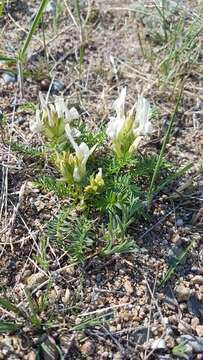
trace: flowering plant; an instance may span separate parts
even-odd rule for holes
[[[63,97],[56,97],[54,104],[47,105],[41,93],[40,92],[40,97],[41,109],[38,108],[36,111],[36,116],[35,120],[30,122],[30,128],[33,133],[43,132],[47,139],[54,142],[59,143],[63,141],[65,136],[65,126],[70,123],[74,120],[79,118],[79,115],[76,109],[73,107],[69,110],[65,102]],[[76,137],[81,133],[73,127],[72,132]]]
[[[107,135],[112,141],[112,147],[117,157],[121,157],[127,153],[131,153],[136,150],[142,137],[147,135],[152,132],[152,125],[149,120],[150,112],[150,104],[143,96],[139,95],[138,98],[137,104],[134,104],[126,116],[125,109],[126,87],[122,89],[120,94],[117,100],[113,103],[113,108],[116,112],[116,117],[111,117],[106,130]],[[134,114],[136,108],[136,116]]]

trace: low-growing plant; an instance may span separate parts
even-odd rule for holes
[[[155,155],[142,154],[139,150],[142,140],[152,132],[152,125],[150,121],[151,112],[149,103],[144,97],[140,95],[137,102],[126,115],[125,106],[126,88],[122,88],[118,99],[113,103],[113,108],[116,112],[116,117],[111,117],[106,130],[108,141],[104,135],[104,129],[97,131],[95,135],[79,118],[77,110],[73,108],[69,110],[67,105],[62,97],[56,97],[53,104],[47,104],[40,94],[41,106],[36,112],[36,119],[31,121],[30,128],[34,133],[40,132],[45,138],[45,146],[49,149],[46,153],[50,162],[60,174],[59,178],[45,176],[34,182],[38,188],[52,190],[61,197],[68,196],[70,204],[69,208],[62,208],[58,214],[48,223],[47,234],[50,240],[60,244],[73,261],[83,261],[93,244],[93,238],[97,249],[97,253],[103,256],[137,250],[135,239],[130,235],[130,229],[136,219],[147,218],[146,207],[150,208],[153,196],[163,189],[164,185],[171,179],[177,178],[179,174],[174,174],[169,164],[164,159],[164,153],[173,125],[182,93],[181,92],[161,149],[159,156]],[[98,220],[95,227],[95,216]]]

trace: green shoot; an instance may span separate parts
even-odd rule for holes
[[[172,354],[175,356],[180,357],[178,358],[183,358],[187,360],[188,358],[187,349],[186,342],[182,342],[184,343],[181,343],[175,346],[172,350]]]
[[[19,324],[15,324],[14,322],[3,321],[0,321],[0,334],[3,333],[3,334],[8,333],[15,333],[19,331],[22,327],[23,326]]]
[[[26,38],[24,43],[20,49],[18,55],[18,60],[21,65],[25,60],[27,49],[35,31],[38,26],[40,22],[44,11],[47,5],[49,0],[42,0],[35,17],[30,30]]]
[[[163,288],[170,279],[174,273],[175,273],[178,266],[181,265],[196,242],[198,240],[195,238],[193,238],[189,245],[186,248],[181,254],[181,255],[176,258],[174,264],[171,265],[164,276],[160,284],[161,288],[162,286]]]
[[[6,3],[6,0],[1,0],[0,9],[0,17],[2,17]]]
[[[170,123],[166,132],[161,149],[158,160],[155,167],[151,182],[148,193],[148,208],[150,208],[153,197],[154,191],[154,187],[157,176],[157,175],[159,172],[163,159],[166,147],[169,141],[173,125],[176,117],[180,102],[182,98],[182,94],[184,85],[184,83],[183,81],[181,88],[176,104],[175,109],[171,117]]]

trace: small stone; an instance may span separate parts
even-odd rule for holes
[[[203,337],[203,325],[197,325],[196,328],[196,332],[199,337]]]
[[[40,89],[43,91],[48,91],[51,81],[49,78],[46,78],[40,81]]]
[[[199,318],[203,318],[203,306],[201,302],[199,300],[195,294],[193,295],[191,295],[187,302],[187,306],[190,313],[194,316]]]
[[[182,219],[177,219],[176,223],[177,227],[179,227],[183,226],[184,223]]]
[[[187,333],[192,334],[191,326],[189,324],[182,320],[180,320],[178,326],[178,330],[182,333],[189,334]]]
[[[27,355],[26,360],[35,360],[36,359],[36,355],[34,351],[32,351],[28,354]]]
[[[177,301],[183,302],[188,300],[191,292],[190,289],[182,285],[178,286],[177,286],[175,290],[177,299],[179,300]]]
[[[175,341],[174,337],[170,336],[168,336],[166,340],[166,344],[168,348],[172,349],[175,345]]]
[[[124,287],[127,293],[127,295],[131,295],[134,291],[130,281],[128,280],[127,279],[124,283]]]
[[[151,345],[152,350],[162,349],[166,349],[167,348],[166,343],[164,339],[156,339],[156,341],[155,339]]]
[[[117,352],[118,353],[115,353],[113,358],[115,359],[113,360],[122,360],[123,358],[121,354],[122,353]]]
[[[84,355],[89,355],[89,356],[94,354],[95,350],[95,345],[89,340],[87,340],[81,347],[80,349],[81,351]]]
[[[181,335],[177,340],[178,343],[185,343],[185,345],[189,346],[195,353],[199,353],[203,352],[203,339],[202,337],[187,335]]]
[[[191,327],[195,332],[197,325],[199,325],[199,318],[198,317],[193,317],[195,318],[192,318],[191,323]]]
[[[15,74],[11,73],[3,73],[2,77],[5,83],[15,83],[17,80],[17,78]]]
[[[150,328],[150,332],[148,329],[147,325],[145,328],[145,326],[141,328],[137,328],[132,334],[132,338],[134,343],[141,345],[142,345],[146,342],[147,338],[147,336],[149,335],[149,338],[153,337],[152,336],[152,332]],[[148,335],[148,332],[149,331],[149,333]]]
[[[52,86],[51,90],[54,92],[59,92],[63,90],[64,89],[64,85],[62,81],[60,80],[54,80],[52,84]]]
[[[47,278],[45,274],[40,272],[33,274],[26,279],[27,285],[31,288],[32,288],[42,283]]]
[[[199,275],[194,276],[191,280],[191,283],[194,284],[203,285],[203,276]]]

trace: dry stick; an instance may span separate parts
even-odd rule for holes
[[[165,330],[163,332],[160,338],[159,337],[159,341],[165,336],[166,332],[166,326],[165,322],[163,318],[163,316],[157,301],[154,296],[154,294],[150,287],[148,282],[146,278],[145,276],[145,278],[146,284],[149,292],[154,303],[159,313],[162,323],[162,326],[163,324]],[[152,354],[153,354],[156,349],[151,350],[146,356],[145,354],[144,360],[145,360],[149,359]]]
[[[125,354],[125,350],[123,346],[121,344],[113,335],[110,331],[103,326],[102,327],[103,331],[105,332],[107,336],[109,336],[114,343],[118,348],[121,353],[124,354]]]
[[[149,315],[148,327],[147,332],[147,337],[146,341],[148,342],[149,341],[150,333],[151,318],[152,316],[152,307],[153,299],[151,296],[151,301]],[[153,288],[152,292],[153,298],[154,296],[157,282],[157,273],[156,275]],[[147,349],[145,349],[144,355],[144,359],[146,358],[147,354]]]
[[[2,190],[2,202],[0,214],[0,219],[3,213],[3,208],[4,210],[4,227],[7,222],[8,212],[8,171],[9,167],[7,165],[6,168],[4,166],[5,172],[4,179],[3,183],[4,183]],[[16,106],[16,102],[17,96],[15,93],[15,97],[13,109],[11,122],[11,126],[9,134],[9,139],[11,139],[11,134],[13,127],[15,116]],[[11,152],[11,148],[10,143],[8,149],[7,162],[11,161],[10,160]],[[4,250],[4,246],[0,255],[0,258]],[[11,248],[12,250],[12,246],[11,244]]]
[[[29,32],[29,31],[25,29],[15,21],[15,19],[10,15],[12,14],[7,13],[9,14],[7,14],[10,19],[15,25],[18,29],[26,34],[30,33]],[[41,43],[43,47],[43,42],[40,38],[33,34],[33,38],[40,42],[41,42]]]
[[[123,303],[125,304],[121,304],[109,306],[105,308],[103,308],[89,312],[83,313],[78,315],[78,317],[82,317],[89,316],[91,315],[105,312],[109,310],[125,307],[133,308],[134,305],[131,303]]]

